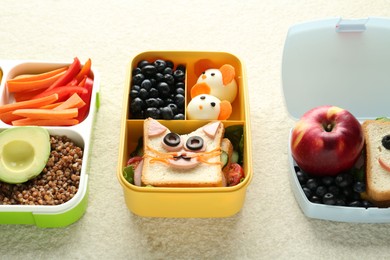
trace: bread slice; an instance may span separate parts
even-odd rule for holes
[[[219,121],[212,122],[201,127],[190,133],[186,134],[180,135],[182,145],[175,148],[175,151],[170,150],[171,148],[164,145],[163,140],[166,135],[172,132],[156,120],[149,118],[144,121],[144,161],[142,171],[142,184],[160,187],[214,187],[223,186],[226,184],[224,176],[221,169],[221,161],[220,157],[221,151],[221,144],[224,134],[224,125]],[[192,151],[184,148],[188,137],[197,136],[203,139],[205,146],[205,151]],[[184,164],[188,163],[182,158],[173,160],[173,156],[181,155],[181,154],[195,157],[190,162],[197,161],[196,165],[189,168],[176,166],[176,161]]]
[[[369,200],[371,200],[376,206],[385,206],[390,205],[390,172],[383,166],[379,163],[379,159],[390,166],[390,150],[385,148],[382,144],[383,137],[390,134],[390,121],[378,120],[366,120],[362,125],[366,146],[365,150],[366,158],[366,192]]]

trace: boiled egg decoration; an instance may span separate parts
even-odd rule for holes
[[[228,64],[223,64],[219,69],[213,68],[208,69],[203,72],[199,77],[196,84],[191,88],[191,99],[201,94],[208,94],[214,96],[220,100],[225,100],[231,103],[236,99],[238,89],[237,84],[235,77],[235,68]]]
[[[200,120],[225,120],[229,118],[232,112],[232,107],[229,101],[224,100],[222,101],[216,97],[211,95],[205,94],[200,94],[191,99],[187,107],[187,113],[188,119],[193,120],[193,119]]]

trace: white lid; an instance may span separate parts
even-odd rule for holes
[[[390,116],[390,19],[369,17],[364,19],[345,20],[340,18],[333,18],[294,25],[289,29],[285,43],[282,65],[282,83],[287,109],[292,116],[297,119],[310,109],[320,105],[335,105],[348,110],[361,120],[385,116]]]

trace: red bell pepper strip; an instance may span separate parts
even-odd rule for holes
[[[79,93],[80,98],[87,104],[79,109],[78,116],[75,118],[78,119],[80,123],[81,122],[87,117],[90,107],[91,98],[93,89],[93,83],[94,83],[93,79],[90,78],[86,76],[82,82],[80,82],[79,87],[84,81],[83,88],[87,90],[88,91],[80,94]]]
[[[91,59],[88,59],[84,65],[81,69],[79,73],[77,74],[76,79],[79,84],[82,80],[83,80],[85,76],[89,76],[89,74],[91,70]]]
[[[44,92],[52,90],[54,88],[61,86],[66,86],[70,81],[74,79],[74,78],[79,72],[81,68],[81,64],[78,58],[76,57],[75,57],[73,62],[69,67],[65,74],[62,76],[45,90]]]
[[[76,93],[80,96],[83,94],[87,94],[88,90],[86,88],[77,86],[60,86],[47,91],[43,92],[33,97],[32,99],[43,97],[54,94],[58,94],[58,98],[57,102],[60,102],[65,100],[75,93]]]

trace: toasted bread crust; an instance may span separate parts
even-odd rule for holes
[[[390,151],[381,145],[381,141],[384,135],[390,134],[390,122],[379,120],[366,120],[362,125],[363,132],[365,140],[366,171],[366,192],[369,200],[379,207],[390,205],[390,182],[390,172],[387,171],[380,166],[378,161],[379,157],[390,158]]]

